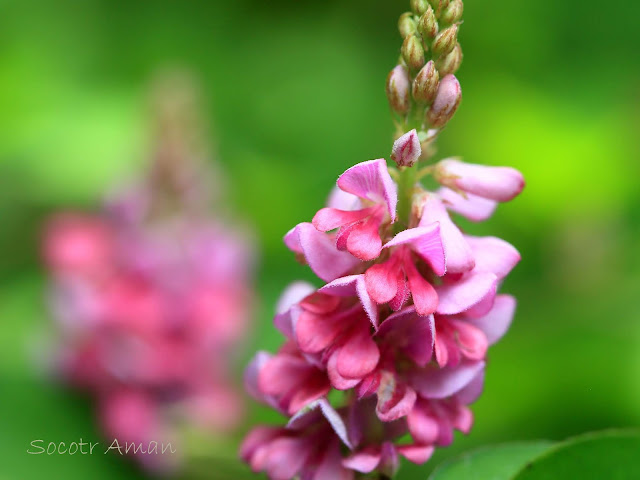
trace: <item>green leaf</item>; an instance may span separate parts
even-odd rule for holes
[[[532,461],[523,465],[512,480],[541,480],[564,479],[597,480],[605,479],[610,480],[635,480],[640,478],[640,430],[610,430],[602,432],[592,433],[573,438],[558,444],[545,452]]]
[[[508,480],[526,463],[551,447],[553,443],[546,441],[539,441],[534,443],[515,443],[481,448],[464,454],[445,463],[438,467],[429,478],[429,480]]]

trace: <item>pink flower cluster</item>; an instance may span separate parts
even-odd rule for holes
[[[173,455],[134,455],[147,466],[156,469],[174,466],[165,463],[177,461],[182,450],[177,445],[183,427],[205,427],[222,432],[237,426],[243,415],[242,397],[231,380],[230,364],[234,350],[246,334],[252,299],[249,281],[252,251],[243,236],[199,214],[181,211],[171,217],[152,212],[153,197],[138,189],[112,201],[103,214],[92,216],[70,213],[57,215],[49,223],[44,236],[43,253],[51,277],[50,301],[60,332],[59,372],[71,383],[93,394],[97,402],[99,418],[107,439],[146,445],[150,442],[169,443],[178,451]]]
[[[397,471],[400,455],[417,464],[428,461],[435,447],[451,444],[454,430],[469,432],[473,419],[469,406],[482,392],[487,348],[505,335],[514,314],[515,298],[497,292],[499,285],[521,257],[512,245],[496,237],[476,237],[463,233],[450,217],[453,212],[476,222],[490,217],[497,204],[518,196],[524,185],[522,175],[512,168],[471,165],[452,159],[442,160],[431,170],[442,187],[433,193],[418,184],[411,190],[411,212],[407,220],[398,218],[398,189],[383,158],[357,164],[341,175],[326,207],[318,211],[311,223],[301,223],[286,234],[284,241],[326,284],[319,289],[298,282],[286,290],[278,306],[274,322],[287,341],[275,355],[259,352],[246,371],[246,388],[256,398],[292,418],[285,428],[258,427],[247,436],[240,455],[256,471],[265,471],[272,480],[299,478],[314,480],[347,480],[371,472],[390,477]],[[421,154],[421,147],[414,130],[397,140],[392,153],[399,165],[412,165]]]

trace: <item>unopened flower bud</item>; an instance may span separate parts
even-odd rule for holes
[[[392,150],[391,158],[398,166],[411,167],[420,157],[422,152],[419,138],[415,128],[400,137],[394,142]]]
[[[429,5],[425,13],[421,17],[418,22],[417,27],[418,32],[425,38],[432,39],[437,35],[438,31],[438,24],[433,8]]]
[[[409,75],[405,67],[401,65],[397,65],[389,74],[387,78],[386,91],[389,103],[393,110],[398,113],[405,113],[408,111],[410,103],[410,82]]]
[[[450,0],[429,0],[429,2],[434,9],[438,12],[440,12],[448,6],[450,2]]]
[[[436,66],[439,73],[443,76],[455,73],[459,68],[462,61],[463,54],[459,42],[455,47],[449,54],[445,56],[441,56],[436,62]]]
[[[428,104],[431,104],[434,100],[438,91],[439,77],[439,73],[436,69],[433,60],[431,60],[422,68],[414,80],[412,88],[413,97],[416,101]]]
[[[429,5],[427,1],[428,0],[411,0],[411,7],[412,11],[416,13],[418,15],[422,15],[425,11]]]
[[[461,88],[457,78],[453,75],[447,75],[441,81],[435,99],[433,103],[427,112],[427,119],[431,126],[435,128],[439,128],[445,125],[453,116],[460,103],[461,97]]]
[[[410,35],[405,38],[402,47],[402,54],[405,61],[410,68],[414,70],[420,69],[425,64],[424,49],[420,40],[414,35]]]
[[[452,0],[449,4],[444,10],[440,16],[440,20],[444,23],[449,24],[453,24],[457,22],[461,19],[463,12],[463,0]]]
[[[452,25],[438,33],[433,43],[433,53],[435,57],[448,54],[450,52],[454,49],[457,42],[457,37],[458,25]]]
[[[416,33],[416,22],[412,19],[413,14],[411,12],[407,12],[401,15],[398,23],[398,27],[400,34],[403,38]]]

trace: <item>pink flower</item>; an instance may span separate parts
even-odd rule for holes
[[[361,202],[361,208],[354,210],[344,210],[330,207],[319,210],[313,220],[313,224],[319,231],[326,232],[337,228],[336,245],[339,250],[346,250],[360,260],[372,260],[378,256],[382,248],[382,243],[379,232],[382,223],[395,221],[397,198],[396,186],[390,176],[384,158],[365,162],[358,164],[344,172],[338,179],[337,184],[342,191],[352,194],[359,198]]]
[[[440,183],[451,188],[492,200],[502,202],[510,201],[521,192],[525,185],[522,173],[510,167],[497,167],[469,164],[453,159],[446,159],[439,162],[436,167],[436,177]]]

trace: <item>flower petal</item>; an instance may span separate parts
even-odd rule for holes
[[[396,446],[397,451],[408,460],[415,464],[421,465],[428,461],[431,457],[434,451],[434,447],[430,445],[402,445],[397,447]]]
[[[473,254],[471,248],[467,243],[458,227],[454,224],[440,199],[434,194],[430,194],[425,196],[422,215],[419,225],[420,227],[430,225],[435,222],[439,222],[440,234],[445,255],[447,272],[452,273],[460,273],[470,271],[475,265]]]
[[[484,368],[484,361],[465,361],[454,367],[448,367],[440,368],[430,365],[416,372],[412,377],[412,384],[417,391],[422,397],[432,399],[439,399],[448,397],[457,393],[469,384]]]
[[[488,199],[467,193],[465,197],[454,191],[445,187],[438,190],[438,195],[440,196],[448,210],[452,211],[461,215],[474,222],[480,222],[486,220],[492,216],[497,206],[497,202],[493,200]]]
[[[319,289],[319,292],[325,293],[329,295],[344,296],[350,296],[357,295],[374,328],[378,329],[378,310],[377,305],[370,297],[367,291],[364,276],[365,275],[352,275],[336,279]]]
[[[481,329],[485,334],[490,345],[496,343],[506,332],[510,325],[514,315],[516,306],[516,302],[515,298],[509,295],[496,295],[493,307],[486,315],[479,318],[471,319],[467,319],[467,321]]]
[[[438,305],[438,295],[434,287],[428,281],[423,278],[417,270],[414,264],[410,260],[404,262],[404,268],[416,310],[419,315],[427,316],[435,312]]]
[[[337,250],[334,243],[329,236],[319,231],[309,223],[300,223],[285,235],[284,241],[288,248],[295,252],[303,255],[310,267],[322,280],[329,281],[344,275],[356,266],[360,261],[347,252],[341,252]]]
[[[378,159],[360,163],[350,168],[339,177],[337,184],[340,189],[346,192],[351,193],[361,198],[369,200],[376,203],[385,203],[392,222],[395,220],[397,201],[397,189],[396,185],[390,177],[385,159]]]
[[[465,236],[466,240],[471,247],[476,261],[475,271],[486,271],[494,273],[500,280],[506,277],[509,273],[521,259],[519,252],[512,245],[505,241],[496,237],[483,237]]]
[[[372,215],[369,219],[355,225],[350,231],[347,238],[346,245],[347,250],[354,256],[359,259],[365,261],[373,260],[379,256],[382,249],[382,241],[379,232],[380,223],[382,219],[378,216]]]
[[[385,244],[384,248],[407,244],[411,245],[414,251],[430,265],[436,275],[441,276],[445,274],[445,257],[443,245],[440,235],[440,227],[438,221],[434,223],[410,229],[405,230],[399,233],[391,240]]]
[[[353,454],[343,460],[342,464],[347,468],[363,473],[370,473],[377,467],[380,461],[381,457],[380,451],[372,448],[369,448]]]
[[[377,365],[380,357],[380,353],[378,347],[369,334],[369,328],[365,329],[357,329],[339,350],[336,366],[339,374],[343,377],[361,379],[373,371]]]
[[[407,354],[414,362],[420,366],[426,365],[432,358],[434,343],[434,331],[435,327],[433,315],[425,316],[418,315],[414,306],[410,306],[397,313],[390,315],[381,325],[376,335],[384,340],[385,345],[393,345],[395,349],[401,350]]]
[[[473,272],[470,274],[466,275],[460,280],[450,284],[446,284],[436,287],[439,300],[437,309],[437,313],[445,315],[454,315],[468,310],[476,305],[482,303],[488,296],[490,300],[495,293],[497,286],[497,277],[493,273],[485,272]]]

